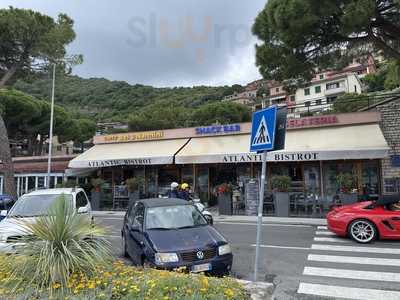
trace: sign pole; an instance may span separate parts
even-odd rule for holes
[[[258,275],[258,270],[259,254],[260,248],[261,234],[262,224],[263,208],[264,192],[266,177],[266,164],[267,152],[263,150],[262,155],[262,166],[259,196],[258,216],[257,229],[256,250],[255,256],[254,277],[254,281],[257,281]]]

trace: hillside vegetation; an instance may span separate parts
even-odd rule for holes
[[[130,124],[132,129],[143,130],[157,128],[161,129],[212,124],[216,122],[225,123],[249,121],[251,116],[249,108],[239,104],[219,102],[223,97],[232,93],[236,86],[212,87],[203,86],[191,87],[159,88],[137,84],[131,85],[125,82],[108,80],[101,78],[84,79],[77,76],[58,76],[56,84],[56,103],[72,111],[88,116],[97,121],[119,121]],[[40,79],[31,82],[19,81],[14,84],[14,88],[42,99],[49,99],[50,79]]]

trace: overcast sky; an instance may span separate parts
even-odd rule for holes
[[[30,8],[55,17],[62,12],[67,14],[74,19],[77,38],[69,47],[69,53],[84,54],[84,63],[74,69],[74,73],[83,77],[102,77],[114,80],[123,80],[133,84],[138,83],[156,86],[228,85],[236,83],[244,84],[261,77],[254,63],[254,49],[255,39],[251,34],[251,27],[258,12],[264,7],[266,0],[237,1],[233,0],[97,0],[0,0],[0,7],[12,6],[22,8]]]

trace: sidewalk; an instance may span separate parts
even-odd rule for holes
[[[263,217],[263,223],[293,224],[296,225],[326,225],[326,219],[316,218],[308,218],[288,217],[290,218],[273,217],[267,216],[269,217]],[[219,215],[213,212],[214,222],[219,223],[217,222],[222,222],[253,223],[257,223],[257,216],[247,216],[235,215],[231,216]],[[125,211],[93,211],[93,215],[96,217],[122,218],[125,214]]]

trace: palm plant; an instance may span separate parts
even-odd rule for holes
[[[98,268],[110,262],[111,258],[110,244],[104,237],[104,230],[92,224],[89,218],[77,213],[70,203],[65,197],[61,195],[49,209],[47,215],[40,217],[33,224],[21,220],[21,225],[27,237],[21,238],[21,244],[17,247],[14,262],[11,266],[12,270],[11,283],[15,289],[31,284],[39,290],[48,289],[52,295],[55,290],[65,292],[71,275],[78,273],[88,277],[94,274]]]

